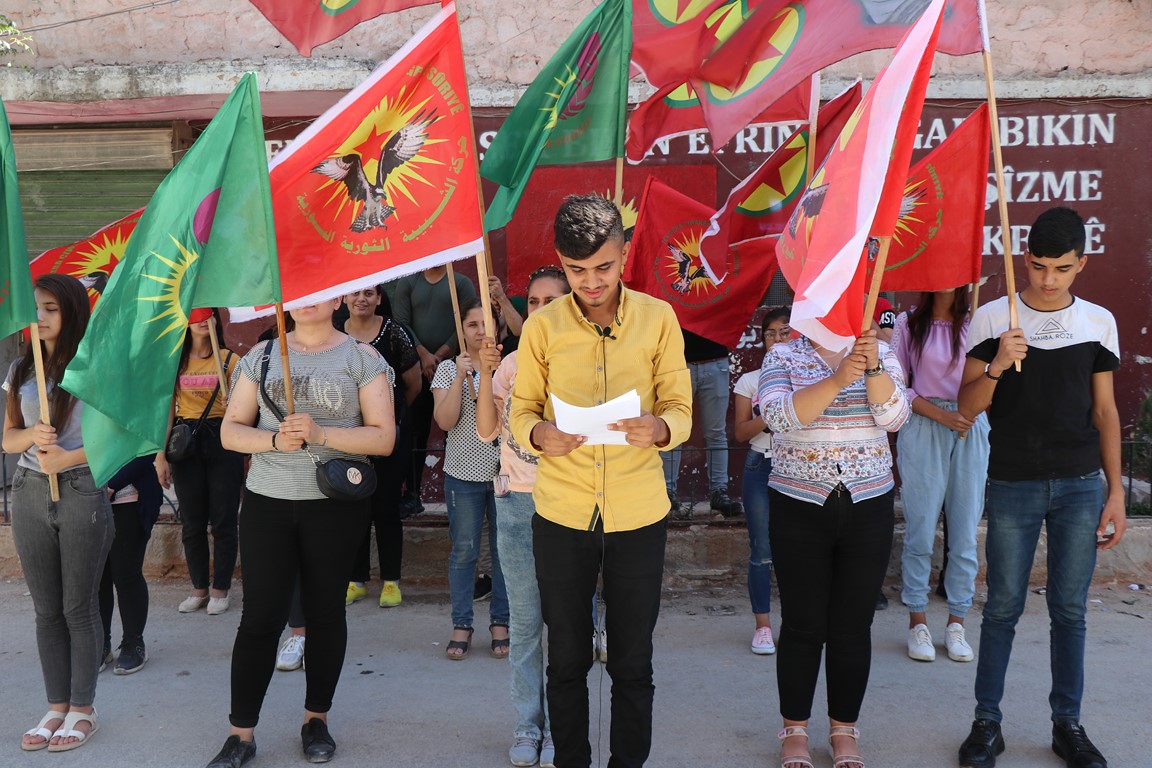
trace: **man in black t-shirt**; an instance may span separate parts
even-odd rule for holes
[[[1004,749],[1000,707],[1016,624],[1025,607],[1029,577],[1041,527],[1046,526],[1048,557],[1047,602],[1050,619],[1052,749],[1072,768],[1106,768],[1107,762],[1079,724],[1084,677],[1086,603],[1098,549],[1111,549],[1125,532],[1124,498],[1120,477],[1120,424],[1113,391],[1113,374],[1120,362],[1115,320],[1107,310],[1071,295],[1071,284],[1086,265],[1084,220],[1069,208],[1053,208],[1040,215],[1032,227],[1025,256],[1028,285],[1018,296],[1019,327],[1010,327],[1007,297],[983,306],[973,315],[968,336],[969,349],[959,396],[959,410],[970,420],[987,409],[991,428],[986,505],[988,524],[986,549],[988,598],[983,613],[975,691],[975,721],[959,752],[961,767],[990,768]]]

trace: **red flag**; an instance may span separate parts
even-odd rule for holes
[[[895,46],[929,5],[929,0],[791,0],[783,3],[763,3],[752,12],[747,22],[734,32],[701,69],[700,77],[708,82],[730,86],[745,79],[749,72],[769,62],[776,62],[769,77],[776,93],[791,88],[812,74],[839,61],[862,52]],[[939,50],[954,56],[980,52],[987,46],[982,28],[983,0],[949,0],[939,38]]]
[[[943,290],[980,281],[990,130],[987,104],[983,104],[938,147],[920,161],[911,171],[902,196],[902,205],[887,259],[881,287],[886,291]]]
[[[629,119],[626,143],[626,155],[630,163],[636,164],[642,161],[648,151],[656,142],[707,128],[711,134],[714,148],[720,149],[740,130],[749,125],[802,121],[808,119],[811,94],[809,80],[804,82],[767,105],[759,114],[748,117],[742,115],[744,104],[736,102],[727,106],[700,102],[691,83],[682,83],[677,86],[664,86],[635,109]]]
[[[755,171],[731,191],[723,208],[713,216],[702,242],[701,259],[714,280],[723,281],[726,276],[712,267],[714,261],[722,268],[730,246],[747,243],[745,250],[751,247],[751,241],[761,240],[760,247],[775,252],[775,242],[766,240],[782,232],[801,193],[807,184],[807,153],[809,130],[806,123],[798,129]],[[821,108],[817,119],[816,166],[822,163],[861,100],[862,86],[857,82]]]
[[[433,4],[441,0],[250,0],[253,4],[298,50],[302,56],[309,56],[313,48],[340,37],[358,24],[381,15],[417,6]]]
[[[706,22],[716,9],[731,4],[728,0],[632,0],[633,47],[631,57],[634,71],[644,77],[653,87],[676,86],[685,82],[706,56],[710,49],[700,50],[705,43]],[[692,54],[703,54],[699,58]]]
[[[818,344],[836,351],[848,348],[858,334],[863,312],[865,267],[864,248],[868,235],[891,235],[898,209],[893,207],[890,220],[883,221],[888,187],[895,186],[902,193],[929,76],[945,0],[933,0],[929,8],[900,43],[890,64],[880,73],[841,134],[838,142],[805,190],[776,246],[781,268],[796,294],[791,319],[792,326]]]
[[[450,4],[364,82],[338,102],[274,158],[270,170],[283,299],[286,309],[303,306],[481,252],[482,244],[478,180],[464,64],[454,4]],[[247,319],[269,311],[238,308],[232,314]]]
[[[83,240],[67,245],[47,250],[35,258],[30,265],[33,280],[45,274],[54,273],[70,275],[80,279],[88,291],[91,306],[94,307],[115,267],[123,256],[128,240],[144,210],[141,208],[124,217],[105,226]]]
[[[667,301],[672,305],[682,328],[731,348],[735,347],[749,319],[767,288],[776,270],[776,262],[770,253],[765,257],[751,257],[737,250],[731,252],[727,266],[729,277],[722,285],[715,284],[708,276],[699,259],[699,243],[712,211],[709,207],[673,189],[650,176],[642,198],[623,279],[629,287]]]

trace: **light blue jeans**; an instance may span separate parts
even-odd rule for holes
[[[498,545],[510,611],[510,636],[511,694],[518,720],[514,736],[540,740],[550,732],[544,684],[544,657],[542,641],[543,623],[540,602],[540,594],[536,574],[531,521],[536,509],[532,494],[512,491],[495,499],[499,524],[497,531]]]
[[[979,415],[963,441],[952,430],[924,416],[914,414],[897,435],[898,464],[902,485],[901,495],[906,525],[902,561],[903,584],[902,601],[911,613],[925,612],[928,602],[931,561],[937,523],[943,506],[948,536],[948,566],[944,575],[950,614],[964,619],[972,605],[978,568],[977,549],[977,525],[983,512],[989,450],[989,426],[985,414]],[[956,411],[956,402],[932,399],[933,403],[949,411]]]
[[[1048,572],[1046,598],[1050,620],[1050,658],[1052,686],[1049,698],[1052,721],[1079,721],[1084,679],[1087,595],[1096,562],[1096,532],[1105,498],[1099,470],[1085,476],[1038,481],[988,481],[987,492],[988,535],[986,543],[988,599],[983,612],[975,690],[975,717],[1001,722],[1000,705],[1017,622],[1024,610],[1031,570],[1042,524],[1046,527]]]
[[[730,395],[729,360],[725,358],[715,361],[688,364],[691,380],[694,401],[693,406],[698,415],[706,449],[710,492],[728,488],[728,459],[726,421]],[[676,491],[681,459],[681,449],[660,453],[663,461],[667,490],[673,495]]]
[[[444,486],[448,514],[451,549],[449,560],[449,580],[453,626],[469,628],[473,626],[473,601],[477,561],[479,553],[483,523],[486,517],[489,525],[489,546],[492,563],[492,597],[489,609],[491,623],[507,625],[509,620],[508,600],[498,548],[498,529],[492,482],[465,481],[445,475]]]
[[[753,614],[765,614],[770,613],[772,576],[772,556],[769,535],[769,505],[768,482],[771,472],[772,460],[761,450],[750,447],[745,464],[742,485],[742,497],[750,546],[748,578],[748,590]]]

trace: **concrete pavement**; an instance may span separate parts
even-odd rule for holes
[[[381,611],[370,598],[349,608],[349,651],[330,722],[339,747],[333,765],[352,768],[385,766],[503,768],[515,721],[509,698],[508,664],[487,657],[487,604],[477,604],[474,653],[463,662],[449,662],[442,654],[451,626],[444,592],[407,588],[403,607]],[[217,617],[177,614],[175,607],[186,591],[182,582],[151,581],[152,607],[146,638],[150,660],[142,672],[129,676],[101,675],[96,700],[102,728],[89,745],[68,754],[23,753],[19,733],[35,724],[46,708],[34,637],[33,609],[21,580],[0,581],[0,767],[67,765],[71,768],[203,768],[227,735],[229,660],[239,608]],[[742,587],[719,587],[667,593],[656,635],[655,745],[648,766],[667,768],[778,766],[774,657],[758,657],[747,651],[753,625]],[[936,663],[912,662],[905,654],[906,615],[890,586],[891,609],[876,614],[872,679],[861,720],[862,748],[870,768],[945,768],[956,765],[955,751],[970,725],[975,664],[949,662],[942,648],[944,604],[935,597],[928,613],[939,651]],[[1152,763],[1149,695],[1152,688],[1152,594],[1100,583],[1091,594],[1084,724],[1115,768],[1148,768]],[[1030,592],[1026,614],[1019,627],[1004,709],[1007,750],[997,764],[1003,768],[1058,768],[1063,765],[1049,749],[1047,621],[1042,597]],[[305,674],[276,672],[256,735],[259,751],[251,768],[305,765],[299,746]],[[590,673],[593,765],[607,765],[610,680],[599,664]],[[813,746],[817,768],[831,766],[823,721],[814,719]],[[980,633],[978,608],[968,633],[974,647]],[[595,723],[598,714],[606,728],[602,737]],[[814,711],[825,710],[821,691]]]

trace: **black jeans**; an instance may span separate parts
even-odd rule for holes
[[[209,589],[209,549],[207,529],[211,525],[216,556],[212,568],[211,588],[229,591],[237,554],[237,518],[244,478],[244,456],[222,448],[219,435],[220,419],[210,419],[198,430],[194,454],[183,461],[171,463],[172,476],[179,502],[179,509],[182,521],[182,539],[191,582],[195,589]]]
[[[232,652],[230,724],[239,728],[255,728],[274,668],[279,637],[288,618],[292,594],[299,574],[300,595],[307,628],[305,710],[323,713],[330,709],[346,651],[345,595],[350,575],[350,564],[369,513],[368,502],[348,502],[329,499],[294,501],[270,498],[247,490],[240,527],[240,547],[244,568],[244,591],[243,612]]]
[[[371,518],[362,538],[353,570],[352,581],[367,582],[370,576],[371,527],[375,525],[375,537],[379,561],[380,577],[382,581],[398,581],[401,576],[403,548],[403,534],[399,503],[403,485],[412,459],[412,430],[409,418],[398,425],[396,445],[392,454],[386,457],[373,457],[372,462],[378,478],[377,488],[371,499]]]
[[[782,620],[776,665],[781,716],[786,720],[802,721],[809,720],[822,654],[826,650],[825,667],[829,718],[851,723],[857,720],[867,686],[871,659],[871,630],[876,600],[888,563],[893,531],[893,491],[856,503],[842,487],[831,494],[823,506],[798,500],[770,488],[770,539],[781,604]]]
[[[103,628],[105,645],[110,647],[113,610],[114,604],[118,604],[122,627],[122,640],[129,641],[142,638],[148,615],[149,597],[147,583],[141,572],[150,535],[140,515],[138,501],[112,505],[115,533],[99,587],[99,605]]]
[[[401,457],[405,463],[405,471],[404,475],[407,491],[419,501],[425,465],[426,452],[433,419],[434,401],[430,388],[430,382],[423,378],[421,390],[411,405],[405,418],[410,423],[412,431],[412,439],[411,450]]]
[[[592,664],[591,638],[594,632],[591,607],[598,577],[603,570],[603,595],[606,606],[606,630],[613,646],[606,666],[611,679],[611,727],[609,768],[638,768],[645,763],[651,748],[653,703],[652,636],[658,617],[666,542],[666,519],[636,530],[604,534],[602,523],[593,531],[570,529],[534,515],[532,520],[534,553],[543,619],[548,628],[547,700],[558,768],[586,768],[590,767],[588,672]]]

